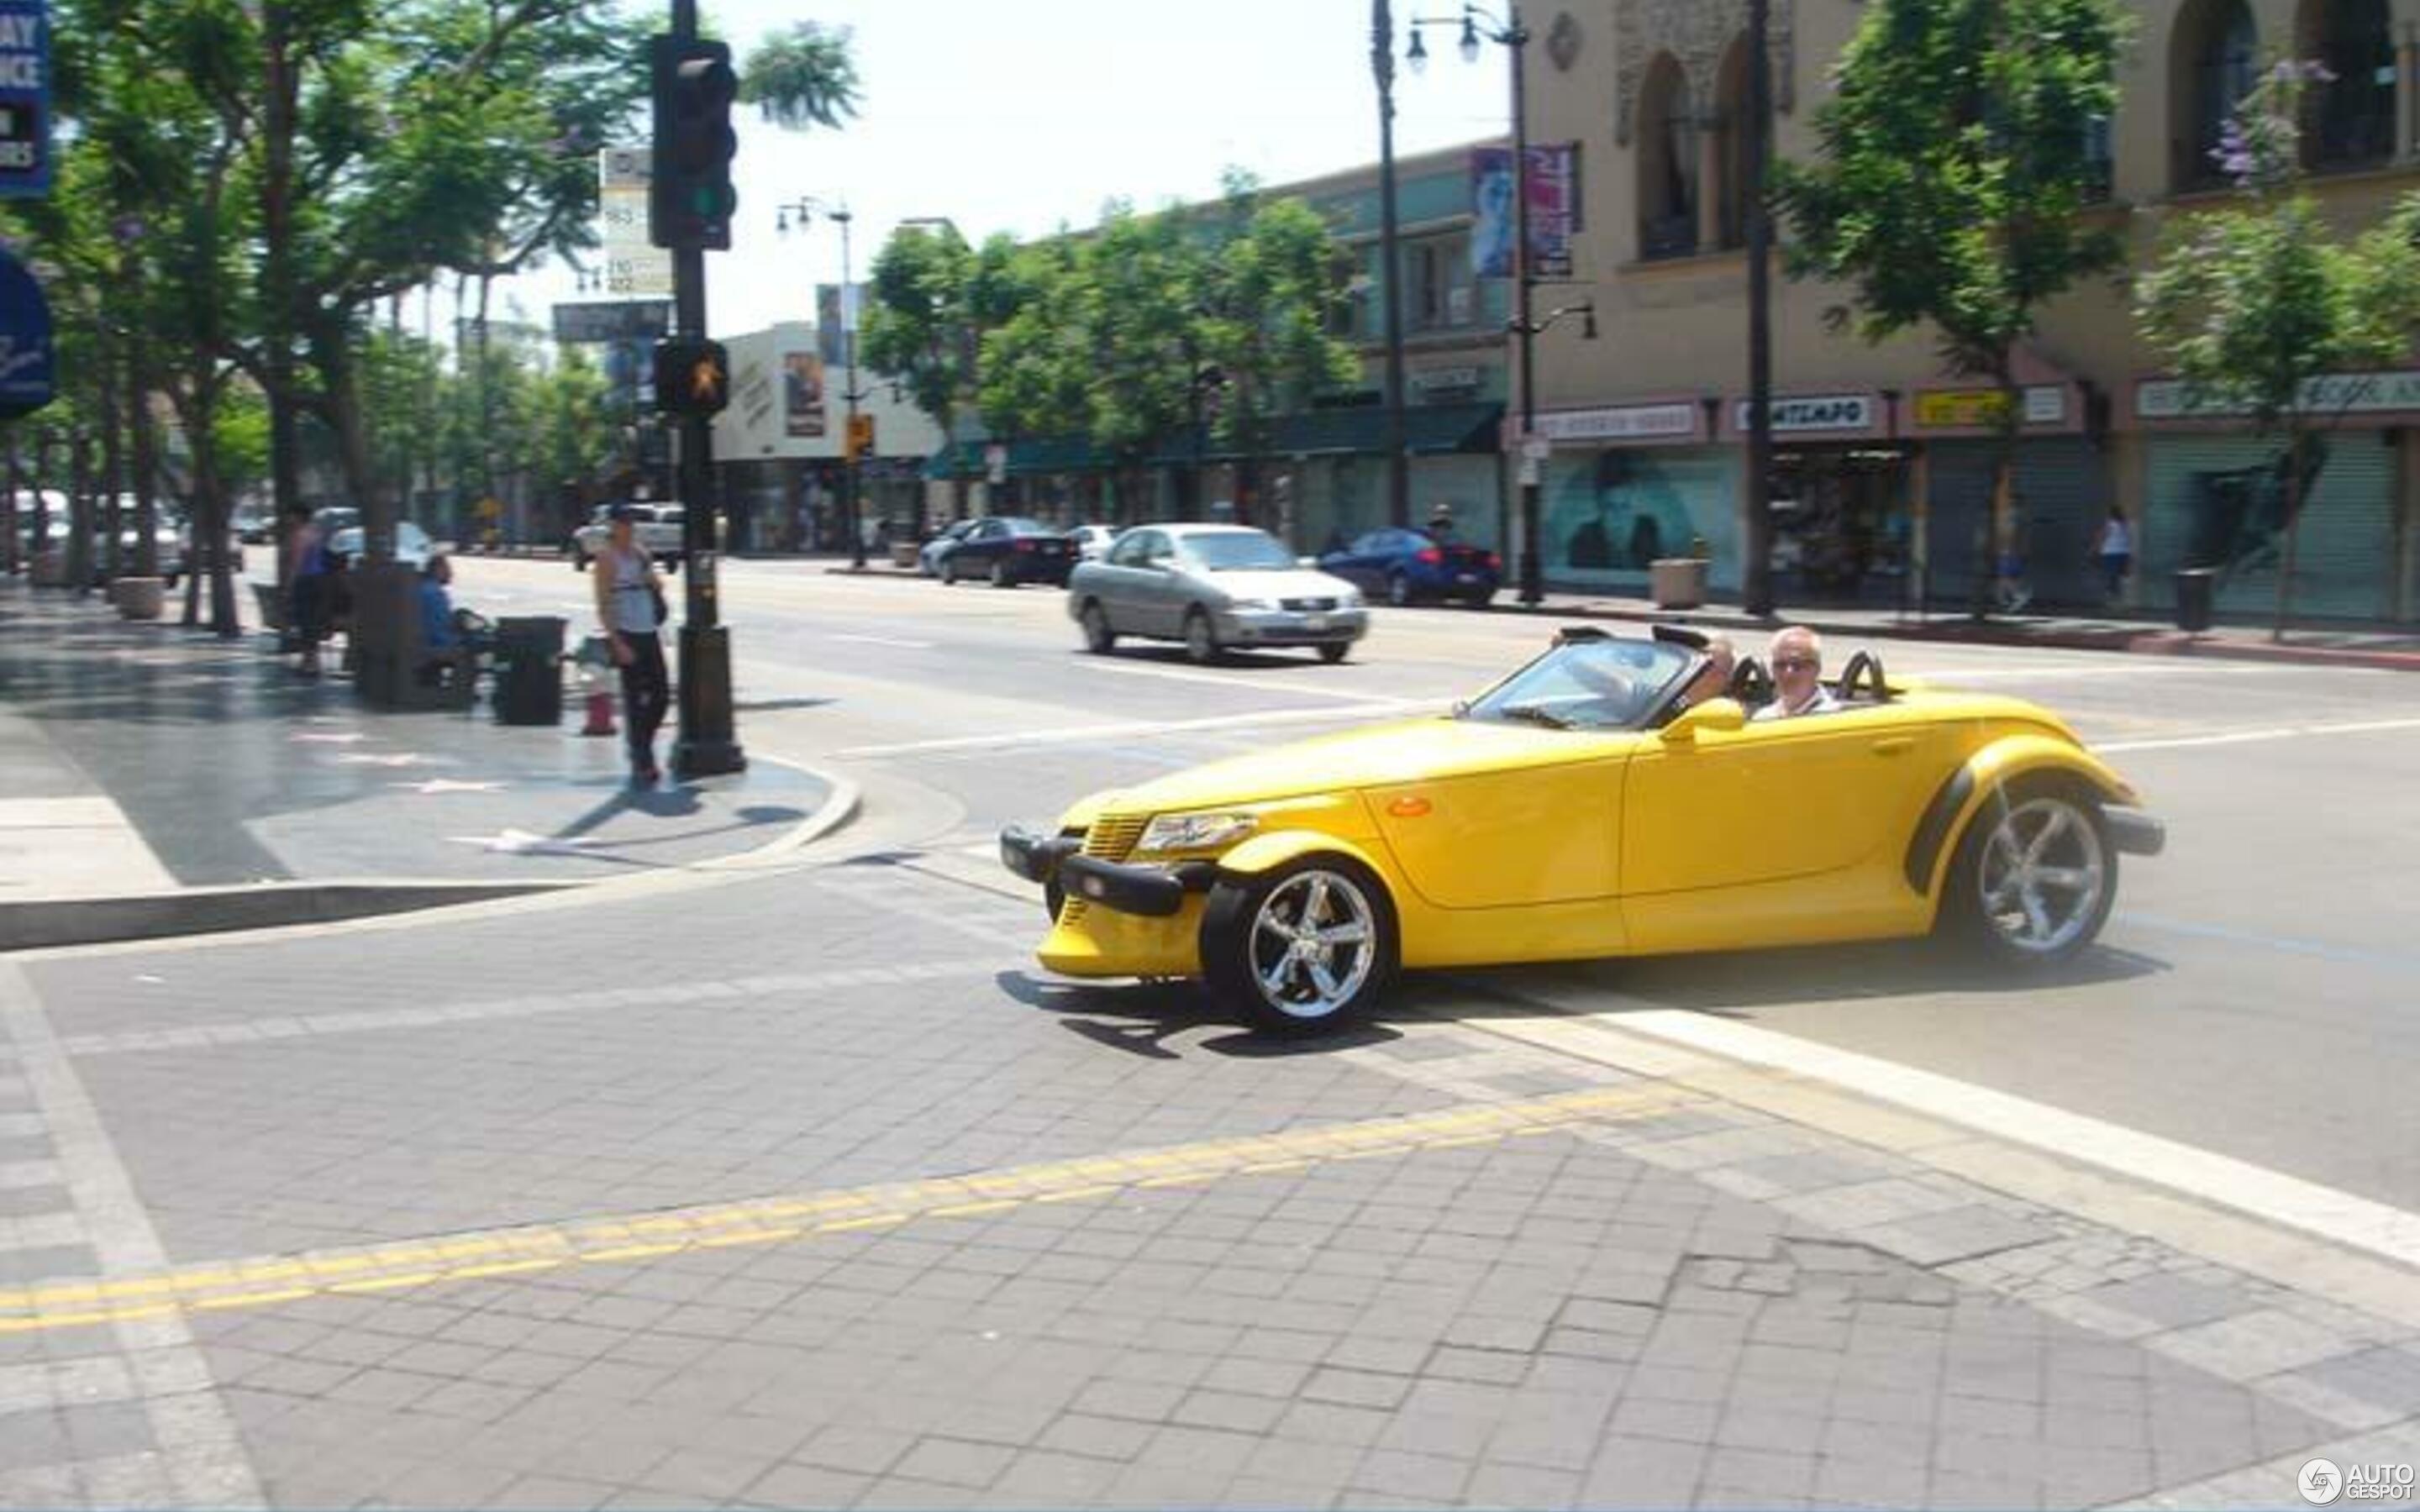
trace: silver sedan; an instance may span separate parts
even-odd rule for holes
[[[1213,663],[1227,650],[1312,646],[1326,662],[1342,662],[1368,630],[1368,612],[1358,589],[1336,577],[1300,565],[1280,542],[1263,531],[1233,526],[1171,524],[1137,527],[1122,533],[1105,559],[1078,565],[1069,583],[1069,611],[1081,626],[1088,650],[1106,655],[1122,636],[1181,641],[1195,663]]]

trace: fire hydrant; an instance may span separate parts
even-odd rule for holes
[[[605,638],[599,635],[586,637],[576,658],[578,688],[585,703],[585,722],[580,733],[586,737],[612,736],[617,733],[613,713],[613,694],[604,675],[612,661]]]

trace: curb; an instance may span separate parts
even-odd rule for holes
[[[508,883],[306,881],[0,903],[0,953],[323,924],[564,891],[595,884],[536,881]]]

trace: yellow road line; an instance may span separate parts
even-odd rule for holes
[[[931,1179],[677,1211],[609,1215],[560,1225],[386,1242],[359,1250],[226,1259],[163,1273],[0,1291],[0,1335],[90,1326],[178,1313],[262,1307],[331,1295],[373,1294],[437,1284],[536,1273],[572,1264],[635,1264],[691,1251],[812,1240],[814,1236],[886,1230],[919,1220],[961,1220],[1043,1205],[1113,1198],[1124,1192],[1197,1187],[1226,1179],[1288,1175],[1321,1165],[1491,1144],[1704,1101],[1704,1094],[1660,1085],[1605,1088],[1503,1104],[1460,1105],[1420,1114]]]

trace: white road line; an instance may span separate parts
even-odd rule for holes
[[[934,650],[935,642],[858,634],[835,634],[829,638],[831,641],[873,645],[909,650]]]
[[[2091,747],[2096,753],[2105,754],[2266,742],[2305,737],[2406,732],[2420,730],[2420,717],[2271,728],[2229,733],[2116,742]]]
[[[1147,677],[1207,685],[1251,691],[1276,691],[1352,702],[1367,702],[1367,697],[1341,687],[1314,686],[1263,677],[1247,671],[1232,676],[1146,664],[1101,659],[1091,664],[1088,670],[1120,675]]]
[[[1913,666],[1905,669],[1906,675],[1931,683],[2035,679],[2056,680],[2122,677],[2198,676],[2236,677],[2304,675],[2313,670],[2309,666],[2274,664],[2220,664],[2189,658],[2136,658],[2115,664],[2076,666],[2071,664],[2036,662],[2012,665],[1939,669]],[[2110,654],[2081,652],[2077,656],[2104,656]]]
[[[833,759],[859,760],[896,756],[1077,743],[1292,723],[1347,722],[1436,706],[1389,699],[1340,705],[1325,709],[1289,709],[1186,720],[1122,723],[943,738],[924,741],[843,748],[827,754]]]
[[[1604,1026],[1826,1083],[2011,1143],[2103,1169],[2412,1267],[2420,1267],[2420,1215],[2181,1143],[1977,1085],[1770,1030],[1686,1011],[1662,1010],[1588,1015]]]

